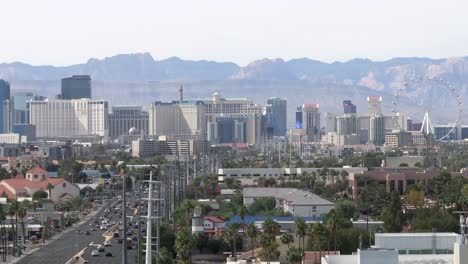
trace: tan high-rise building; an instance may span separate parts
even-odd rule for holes
[[[168,103],[160,102],[156,102],[149,108],[149,121],[148,134],[152,136],[167,136],[174,139],[205,139],[205,128],[206,126],[205,107],[202,101],[184,101],[182,102],[176,101]]]

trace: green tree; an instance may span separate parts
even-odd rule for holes
[[[402,222],[401,201],[400,197],[397,192],[392,192],[391,197],[390,203],[385,207],[384,208],[382,212],[382,217],[381,217],[384,222],[384,227],[387,232],[400,232],[402,231],[402,227],[403,221]]]
[[[25,244],[26,240],[26,231],[25,226],[24,219],[27,215],[28,209],[29,211],[32,207],[32,205],[30,201],[28,200],[22,200],[24,201],[20,202],[18,210],[18,217],[20,218],[21,222],[22,232],[22,236],[23,244]]]
[[[42,199],[46,199],[48,197],[48,193],[42,190],[37,190],[39,191],[34,192],[32,198],[35,201],[42,201]]]
[[[240,217],[242,221],[243,239],[243,244],[244,244],[245,238],[245,215],[246,217],[248,210],[247,212],[247,207],[245,205],[241,205],[243,206],[240,206],[237,212],[237,216],[239,216]],[[244,245],[243,246],[242,244],[242,248],[244,248]]]
[[[193,245],[193,238],[189,228],[185,227],[178,232],[176,237],[175,246],[179,259],[179,263],[184,264],[190,264],[191,262],[191,253]]]
[[[48,183],[46,187],[48,191],[48,198],[51,199],[52,199],[52,189],[54,189],[54,185],[50,183]]]
[[[298,264],[301,263],[303,256],[304,252],[302,248],[292,246],[288,248],[287,255],[288,263],[294,264]]]
[[[260,244],[262,248],[262,256],[266,259],[268,264],[271,260],[275,260],[279,257],[278,244],[276,238],[277,235],[279,235],[281,226],[275,221],[268,217],[263,223],[262,228],[263,228],[263,232],[260,237]]]
[[[237,242],[239,238],[238,232],[239,232],[240,225],[238,223],[234,222],[230,224],[224,234],[224,239],[226,243],[230,245],[231,249],[231,254],[235,261],[237,260],[237,252],[236,254],[237,246]]]
[[[175,263],[171,253],[170,252],[166,247],[162,247],[160,250],[159,257],[159,264],[173,264]],[[157,258],[153,258],[154,260]]]
[[[9,203],[8,214],[10,217],[11,229],[13,233],[13,256],[16,256],[16,252],[18,241],[17,232],[18,214],[19,206],[19,202],[16,200],[10,200]]]
[[[297,237],[298,235],[299,239],[299,248],[304,250],[305,248],[305,242],[304,240],[307,233],[307,226],[303,218],[296,218],[293,225],[293,229]],[[302,238],[302,247],[300,242],[301,241]]]
[[[247,225],[246,232],[247,237],[249,237],[251,241],[251,249],[252,257],[255,258],[254,254],[255,244],[255,243],[257,239],[258,234],[258,230],[255,224],[253,223],[249,223],[251,224]]]
[[[291,233],[287,232],[288,233],[284,233],[281,237],[280,240],[282,244],[287,245],[288,249],[290,248],[290,244],[294,242],[294,238]]]

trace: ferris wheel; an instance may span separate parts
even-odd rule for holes
[[[448,126],[443,135],[439,136],[436,140],[438,141],[442,141],[448,138],[457,128],[462,118],[462,100],[459,91],[451,86],[448,82],[436,76],[429,77],[431,76],[426,75],[425,77],[418,76],[404,83],[404,85],[396,89],[394,95],[394,99],[392,103],[392,109],[395,128],[400,130],[402,129],[399,118],[399,114],[398,107],[400,103],[400,99],[406,95],[411,87],[425,85],[433,87],[434,86],[443,89],[450,94],[453,99],[454,105],[451,106],[454,108],[455,113],[450,121]],[[434,128],[430,119],[428,110],[426,109],[421,128],[421,132],[424,132],[426,134],[434,134]]]

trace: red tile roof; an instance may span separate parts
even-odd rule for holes
[[[215,216],[204,216],[204,220],[210,221],[214,223],[224,223],[225,221]]]
[[[47,185],[50,183],[54,186],[58,185],[64,181],[64,179],[60,178],[48,178],[50,179],[46,179],[39,182],[35,182],[25,179],[9,179],[3,180],[3,183],[8,185],[14,189],[18,191],[22,191],[26,189],[26,188],[41,189],[45,190],[47,189]]]
[[[28,174],[47,174],[48,172],[40,167],[38,166],[36,166],[27,171]]]
[[[4,186],[0,185],[0,197],[5,191],[5,193],[9,199],[16,198],[16,195],[9,190],[9,189]]]

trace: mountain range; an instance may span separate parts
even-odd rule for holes
[[[319,103],[322,111],[342,112],[341,103],[343,99],[351,99],[358,107],[358,112],[367,113],[366,96],[382,96],[384,112],[391,112],[393,102],[397,102],[397,110],[419,121],[427,108],[431,113],[435,123],[453,122],[456,111],[455,99],[447,88],[432,81],[417,81],[403,90],[401,99],[395,100],[394,93],[412,79],[419,80],[418,76],[436,77],[449,83],[463,101],[467,99],[468,57],[436,59],[424,58],[396,58],[384,61],[373,61],[366,59],[355,59],[345,62],[327,63],[306,58],[288,60],[278,59],[261,59],[242,67],[232,62],[198,61],[185,60],[175,57],[156,61],[148,52],[136,54],[124,54],[102,59],[89,59],[86,63],[61,67],[47,66],[34,66],[19,62],[0,64],[0,78],[10,81],[12,85],[12,93],[23,91],[31,91],[51,98],[60,92],[60,78],[78,74],[89,74],[93,81],[93,97],[110,100],[112,104],[136,104],[147,105],[156,100],[173,100],[177,98],[177,87],[183,83],[186,98],[210,97],[213,92],[218,91],[225,97],[247,97],[262,105],[269,96],[287,97],[288,101],[289,116],[291,124],[295,106],[304,103]]]

